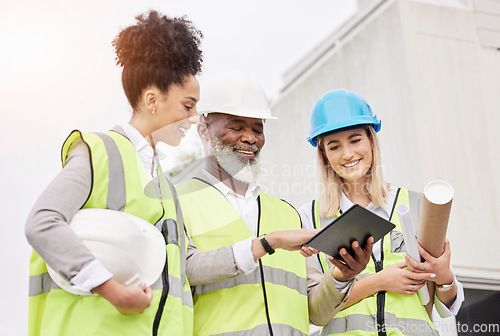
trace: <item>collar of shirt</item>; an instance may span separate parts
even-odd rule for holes
[[[201,171],[206,178],[209,183],[217,189],[227,198],[228,196],[246,199],[244,200],[252,199],[256,200],[259,195],[260,191],[260,186],[254,181],[248,184],[247,190],[244,196],[240,195],[235,192],[214,176],[206,170],[204,169]]]
[[[374,213],[387,220],[389,220],[389,217],[392,211],[392,206],[394,202],[396,195],[396,190],[391,187],[389,191],[385,206],[383,207],[381,206],[375,207],[371,201],[366,209]],[[342,212],[344,212],[354,205],[352,201],[348,199],[348,197],[342,192],[340,204],[340,208]]]
[[[391,187],[389,191],[385,206],[384,207],[378,206],[380,207],[375,207],[372,202],[366,207],[366,209],[379,216],[389,221],[389,217],[392,211],[392,206],[394,202],[396,195],[396,190]],[[353,204],[342,191],[342,196],[340,204],[340,209],[344,212],[354,205]],[[372,253],[376,260],[381,260],[381,245],[382,239],[381,239],[375,243],[373,249]]]
[[[153,149],[146,139],[142,135],[138,130],[131,125],[127,123],[127,124],[120,125],[123,129],[127,138],[131,141],[135,148],[137,153],[149,175],[152,167],[156,167],[158,161],[163,159],[167,156],[159,148]],[[154,171],[153,175],[156,176],[156,170],[152,170]]]

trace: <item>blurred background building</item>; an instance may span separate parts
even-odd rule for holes
[[[455,272],[466,289],[466,299],[457,318],[458,335],[475,334],[472,329],[475,324],[498,324],[500,320],[500,250],[499,245],[500,229],[499,198],[500,182],[497,169],[500,165],[500,152],[496,134],[500,119],[500,0],[361,0],[355,15],[285,74],[285,84],[278,98],[273,101],[272,112],[281,120],[266,123],[266,148],[263,152],[264,172],[262,181],[267,192],[285,198],[297,207],[315,197],[316,167],[315,151],[306,141],[310,113],[315,100],[331,89],[344,88],[358,92],[365,98],[382,121],[380,136],[385,177],[394,185],[420,191],[432,179],[444,179],[454,185],[455,195],[448,234],[452,246],[452,262]],[[453,321],[444,321],[441,325],[444,335],[457,333]],[[480,330],[483,335],[500,333],[496,330]]]

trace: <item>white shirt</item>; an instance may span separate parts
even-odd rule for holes
[[[435,296],[434,301],[436,310],[442,318],[457,314],[465,297],[464,294],[463,285],[457,281],[456,277],[452,269],[451,269],[454,275],[455,284],[457,285],[457,296],[455,301],[449,309]],[[396,195],[396,189],[390,188],[385,207],[375,207],[372,202],[365,208],[368,210],[389,221]],[[298,211],[301,217],[304,228],[313,228],[313,217],[314,215],[311,210],[312,208],[312,201],[300,207]],[[342,191],[340,203],[340,210],[344,212],[354,205]],[[381,246],[382,238],[373,245],[373,255],[378,262],[381,258]],[[334,277],[334,281],[337,287],[337,282]]]
[[[167,155],[159,149],[160,147],[153,148],[137,129],[135,129],[131,124],[125,124],[121,125],[127,138],[131,141],[135,148],[137,153],[146,170],[153,178],[157,176],[156,168],[159,161],[165,159]]]

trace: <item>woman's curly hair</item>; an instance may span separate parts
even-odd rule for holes
[[[201,70],[202,52],[199,48],[200,43],[203,36],[186,17],[172,18],[160,15],[157,11],[150,11],[136,17],[137,23],[122,30],[111,44],[115,47],[117,65],[123,66],[122,79],[123,88],[132,108],[136,108],[143,90],[149,86],[153,85],[163,92],[167,91],[172,83],[183,85],[186,76],[198,74]]]

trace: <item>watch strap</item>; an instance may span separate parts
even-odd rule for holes
[[[455,283],[455,279],[453,278],[452,282],[449,284],[437,285],[436,283],[436,287],[437,291],[442,292],[448,291],[452,289]]]
[[[263,234],[265,235],[260,236],[259,239],[265,251],[270,255],[272,255],[275,251],[270,245],[266,239],[265,236],[267,235]]]

